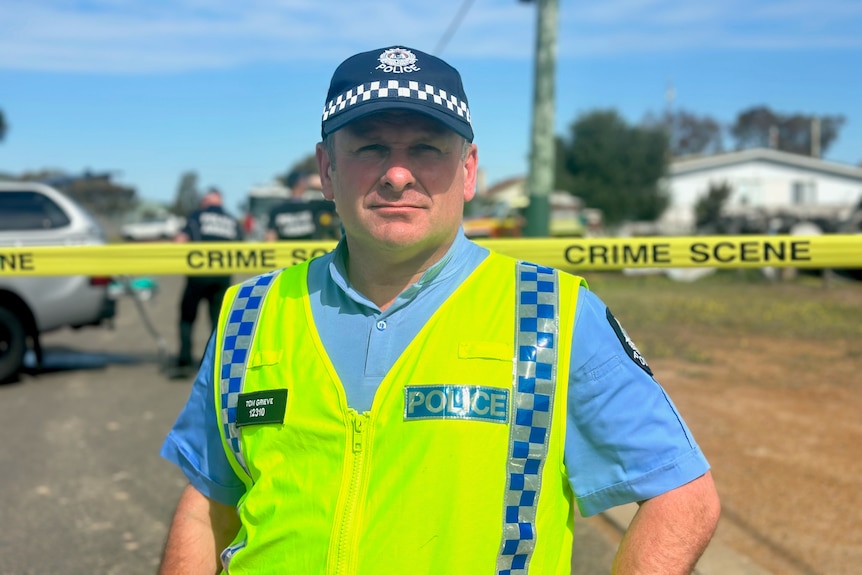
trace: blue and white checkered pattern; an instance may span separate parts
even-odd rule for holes
[[[536,511],[541,483],[541,475],[547,453],[555,390],[558,326],[557,317],[558,301],[557,278],[555,270],[519,261],[517,273],[517,318],[516,343],[518,351],[517,376],[513,398],[514,417],[511,426],[507,477],[508,487],[505,495],[503,533],[497,568],[498,575],[527,574],[531,556],[535,546]]]
[[[239,396],[242,392],[250,348],[263,302],[266,294],[280,269],[247,280],[241,284],[231,305],[222,340],[220,375],[221,417],[224,435],[234,454],[239,465],[250,475],[242,454],[238,428],[236,424],[236,412]]]
[[[465,120],[470,123],[470,113],[467,104],[457,97],[431,85],[420,82],[407,80],[389,80],[385,82],[377,81],[362,84],[350,89],[331,100],[325,106],[322,117],[323,122],[356,104],[375,99],[388,98],[407,98],[422,102],[435,104],[443,108]]]

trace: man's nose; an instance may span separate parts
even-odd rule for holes
[[[412,171],[407,153],[398,151],[392,151],[386,163],[384,172],[381,179],[382,183],[387,187],[395,191],[400,192],[409,187],[415,183],[415,178]]]

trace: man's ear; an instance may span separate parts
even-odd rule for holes
[[[469,202],[475,196],[478,177],[478,152],[476,144],[471,143],[464,160],[463,168],[464,170],[464,201]]]
[[[332,168],[332,163],[325,145],[321,142],[316,145],[315,152],[320,176],[322,193],[327,200],[334,200],[331,172]]]

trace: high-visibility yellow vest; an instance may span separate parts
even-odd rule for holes
[[[370,412],[358,413],[348,406],[344,390],[315,328],[307,290],[307,263],[255,278],[231,289],[225,300],[216,350],[217,406],[229,461],[248,487],[237,507],[242,526],[232,545],[221,554],[224,567],[229,574],[471,575],[520,573],[561,575],[570,573],[573,515],[573,499],[563,462],[570,339],[580,278],[491,253],[430,318],[379,385]]]

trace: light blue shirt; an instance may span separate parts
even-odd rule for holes
[[[710,468],[677,410],[660,385],[636,362],[609,319],[606,305],[591,291],[580,287],[572,344],[565,453],[566,469],[582,515],[589,516],[609,508],[654,497],[697,478]],[[311,261],[308,280],[312,312],[322,341],[344,387],[349,405],[361,413],[370,409],[376,389],[392,365],[428,319],[488,254],[487,250],[470,241],[461,233],[445,256],[383,311],[349,285],[345,267],[346,246],[342,241],[334,251]],[[231,468],[223,448],[215,411],[213,377],[214,341],[211,337],[187,402],[161,448],[161,455],[179,466],[197,490],[217,501],[234,506],[246,489]]]

